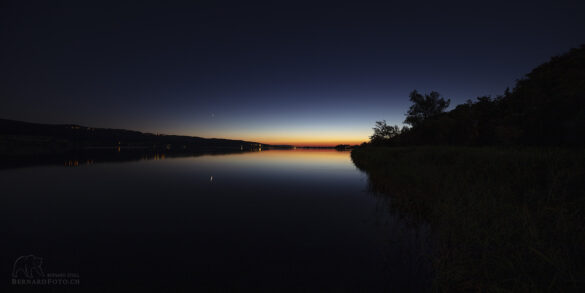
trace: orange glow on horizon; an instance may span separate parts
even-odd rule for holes
[[[351,145],[358,145],[364,142],[368,141],[368,136],[361,133],[329,133],[325,134],[317,133],[296,133],[292,133],[276,135],[248,135],[234,139],[238,139],[272,145],[291,145],[299,147],[306,146],[324,146],[329,147],[342,144]]]
[[[335,146],[343,144],[346,145],[359,145],[367,140],[337,140],[319,141],[303,140],[298,141],[258,141],[265,144],[274,145],[291,145],[299,147],[305,146],[314,147],[322,146],[327,147]]]

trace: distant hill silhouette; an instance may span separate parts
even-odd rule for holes
[[[513,91],[506,90],[504,94],[495,98],[485,96],[458,106],[453,110],[427,118],[410,128],[403,128],[398,135],[388,139],[372,139],[372,144],[385,145],[529,145],[552,146],[585,146],[585,45],[582,45],[535,68],[522,79],[518,80]]]
[[[128,148],[172,151],[213,150],[252,150],[268,146],[260,143],[237,140],[222,139],[172,135],[160,135],[120,129],[94,128],[70,124],[64,125],[58,125],[31,123],[4,119],[0,119],[0,155],[42,154],[59,153],[77,150],[107,148]]]

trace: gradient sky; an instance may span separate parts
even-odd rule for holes
[[[467,1],[461,4],[438,1],[408,1],[404,3],[353,1],[318,2],[275,1],[271,3],[204,1],[188,4],[171,1],[150,2],[146,1],[23,1],[4,1],[0,9],[0,118],[46,123],[72,123],[96,127],[124,128],[150,132],[242,139],[267,143],[306,145],[328,145],[340,143],[357,143],[367,140],[375,121],[384,119],[393,124],[401,124],[409,104],[408,95],[414,88],[422,92],[438,91],[455,105],[478,96],[500,94],[534,67],[585,42],[585,6],[582,1],[538,3],[501,1]]]

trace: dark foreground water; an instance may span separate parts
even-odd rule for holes
[[[406,227],[387,211],[385,201],[367,191],[367,177],[352,164],[349,153],[330,150],[272,150],[252,153],[171,158],[156,155],[149,160],[85,164],[93,161],[65,162],[58,165],[32,166],[0,170],[2,246],[0,253],[2,280],[6,289],[92,289],[96,291],[124,287],[139,287],[151,289],[207,289],[329,291],[347,290],[384,291],[418,291],[428,286],[428,277],[420,271],[419,231]],[[26,277],[26,269],[32,277]]]

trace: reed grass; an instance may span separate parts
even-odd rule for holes
[[[390,196],[390,208],[414,222],[426,222],[431,226],[433,246],[432,257],[434,272],[433,290],[437,291],[506,292],[585,292],[585,151],[581,149],[552,149],[526,148],[520,149],[456,147],[362,147],[353,150],[351,156],[355,165],[368,174],[370,189]]]

